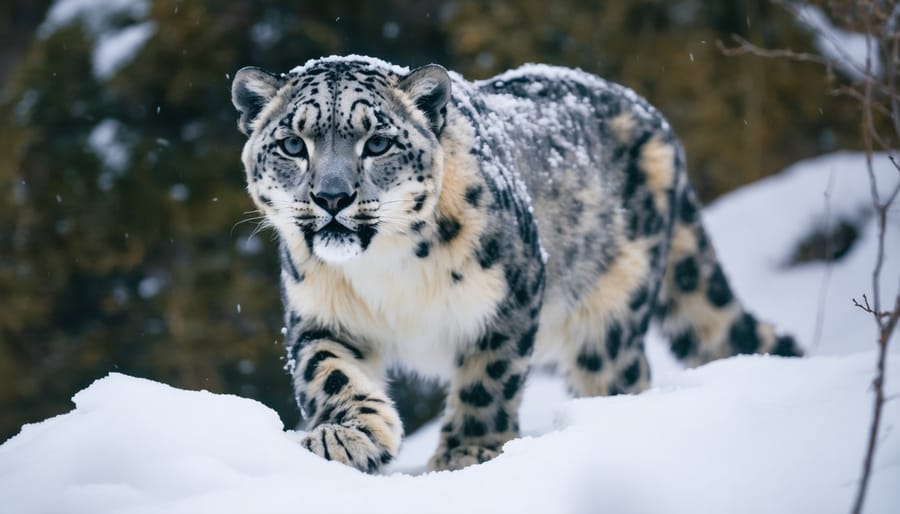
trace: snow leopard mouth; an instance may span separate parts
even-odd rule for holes
[[[347,227],[342,224],[334,217],[332,220],[320,229],[316,231],[317,234],[328,235],[344,235],[353,234],[357,232]]]
[[[377,232],[374,226],[366,224],[360,224],[355,230],[347,227],[334,218],[324,226],[316,231],[311,226],[303,230],[308,248],[322,260],[331,263],[340,263],[356,258],[364,252]]]

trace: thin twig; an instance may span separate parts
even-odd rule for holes
[[[864,301],[864,305],[861,305],[854,297],[852,300],[853,304],[857,307],[868,313],[872,313],[873,311],[869,304],[867,297],[864,293],[862,296]]]
[[[722,53],[727,56],[740,56],[749,54],[767,58],[784,59],[803,62],[811,62],[825,66],[830,71],[834,63],[832,60],[817,54],[798,52],[788,49],[763,49],[751,43],[747,40],[734,33],[731,37],[739,45],[736,47],[728,47],[723,44],[721,40],[717,40],[717,46]]]
[[[890,154],[889,159],[894,166],[897,171],[900,172],[900,166],[892,154],[891,156]]]
[[[861,304],[854,298],[852,301],[855,306],[866,312],[882,318],[886,317],[889,318],[894,315],[894,311],[885,311],[877,312],[869,306],[868,302],[865,298],[865,295],[863,295],[865,305]]]

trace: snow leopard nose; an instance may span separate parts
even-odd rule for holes
[[[344,191],[321,191],[317,194],[310,192],[311,199],[316,204],[333,216],[336,216],[339,212],[352,204],[356,197],[356,193],[350,194]]]

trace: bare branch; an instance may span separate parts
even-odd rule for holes
[[[892,154],[891,156],[890,154],[889,159],[892,163],[897,171],[900,172],[900,166]]]
[[[873,97],[872,93],[874,78],[867,73],[863,109],[864,123],[863,138],[865,143],[867,168],[870,179],[872,202],[878,217],[878,247],[875,264],[872,273],[873,307],[871,311],[879,330],[878,344],[879,348],[875,376],[873,380],[875,396],[866,452],[864,458],[862,475],[852,509],[853,514],[861,514],[873,465],[884,401],[885,364],[888,343],[900,316],[900,290],[896,292],[894,310],[884,317],[880,307],[880,281],[885,252],[884,248],[888,209],[896,196],[896,191],[890,195],[887,202],[882,204],[879,199],[877,182],[872,167],[872,141],[877,139],[884,149],[884,144],[879,137],[872,118]],[[874,33],[872,25],[873,1],[866,5],[864,22],[867,45],[866,64],[867,72],[871,70],[872,49],[871,44]],[[893,72],[887,83],[892,111],[896,119],[898,112]],[[900,136],[900,123],[894,118],[895,136]],[[889,57],[892,62],[898,57],[896,44],[893,44],[894,53]],[[898,35],[895,26],[893,35]]]
[[[828,75],[831,75],[834,64],[833,60],[829,59],[817,54],[798,52],[788,49],[763,49],[751,43],[739,35],[734,34],[730,37],[740,46],[734,47],[727,47],[721,40],[717,40],[717,46],[724,55],[729,56],[754,55],[769,58],[785,59],[802,62],[810,62],[822,65],[826,67]]]
[[[833,49],[840,54],[841,59],[828,59],[836,64],[839,60],[845,67],[849,67],[858,73],[862,74],[865,80],[878,79],[872,75],[873,72],[870,60],[871,52],[867,51],[867,61],[863,67],[855,62],[851,55],[846,51],[845,47],[830,34],[821,32],[817,34],[831,44]],[[777,0],[774,2],[779,5],[793,15],[796,19],[801,21],[814,28],[814,24],[809,20],[809,16],[804,16],[796,2],[788,2]],[[870,45],[873,38],[870,31],[866,31],[867,42],[867,46]]]
[[[862,294],[862,303],[852,298],[853,305],[872,315],[878,330],[878,354],[873,386],[874,394],[873,412],[863,464],[863,470],[852,508],[853,514],[861,514],[864,503],[879,435],[882,408],[885,402],[884,388],[887,347],[900,319],[900,286],[895,295],[892,310],[881,310],[881,274],[885,256],[885,236],[887,225],[887,215],[900,194],[900,182],[887,196],[883,203],[880,197],[878,183],[874,170],[873,157],[876,146],[881,150],[889,153],[889,158],[896,170],[900,171],[900,165],[894,157],[893,150],[900,138],[900,93],[897,88],[898,68],[900,64],[900,22],[895,4],[890,2],[886,11],[881,1],[861,0],[856,2],[833,2],[829,4],[832,17],[853,31],[862,31],[866,39],[866,56],[864,69],[860,70],[858,64],[850,62],[854,69],[862,73],[862,78],[854,83],[837,85],[831,92],[836,95],[850,98],[858,104],[861,114],[861,137],[865,152],[866,171],[869,179],[871,201],[877,218],[878,242],[876,257],[871,276],[872,303],[866,294]],[[818,54],[799,52],[787,49],[763,49],[734,34],[733,40],[738,46],[729,48],[719,40],[716,45],[725,56],[749,55],[800,62],[811,62],[825,67],[828,81],[833,84],[837,81],[832,70],[840,64],[836,59]],[[873,75],[873,60],[879,51],[884,56],[882,76]],[[798,17],[797,5],[788,0],[771,0],[793,14]],[[881,116],[890,122],[894,134],[884,134],[878,123],[882,120]],[[849,61],[846,51],[838,42],[830,40],[842,57]]]
[[[861,104],[865,101],[865,97],[856,87],[849,85],[840,85],[831,91],[832,96],[847,96],[852,98]],[[886,117],[892,117],[893,115],[892,111],[885,106],[876,104],[871,107],[880,114]]]
[[[864,301],[864,305],[862,305],[853,297],[852,301],[855,306],[868,313],[873,313],[873,309],[870,307],[867,296],[863,293],[862,297]]]

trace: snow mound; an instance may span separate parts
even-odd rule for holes
[[[871,274],[877,255],[877,222],[872,212],[870,188],[863,153],[838,152],[796,163],[781,173],[751,184],[721,198],[703,211],[704,220],[733,289],[750,309],[795,336],[811,353],[822,354],[848,353],[873,348],[876,332],[870,316],[852,305],[852,299],[872,290]],[[860,236],[845,256],[830,264],[821,261],[794,265],[788,262],[798,243],[807,235],[824,226],[834,225],[839,220],[852,221],[858,228]],[[889,302],[897,290],[900,273],[900,207],[899,203],[888,214],[885,247],[885,258],[881,278],[882,302]],[[900,174],[885,154],[875,154],[873,168],[882,200],[900,183]],[[892,344],[897,345],[899,339],[895,333]]]
[[[179,390],[150,381],[112,373],[76,395],[74,411],[27,427],[0,448],[0,495],[8,512],[129,513],[172,513],[296,511],[313,512],[520,512],[524,513],[571,512],[664,513],[680,512],[815,513],[846,512],[859,470],[869,415],[869,386],[874,356],[871,352],[851,356],[786,359],[757,356],[736,358],[684,372],[643,395],[569,401],[554,409],[556,431],[512,441],[497,460],[458,472],[373,477],[311,455],[296,444],[297,433],[285,432],[275,413],[255,401],[232,396]],[[881,442],[867,512],[891,512],[900,498],[900,437],[888,432]],[[889,402],[885,408],[885,426],[900,424],[900,402]],[[532,385],[531,400],[544,396],[533,389],[553,385],[539,381]],[[891,359],[890,376],[900,376],[900,360]],[[897,382],[891,382],[889,394],[900,393]]]

